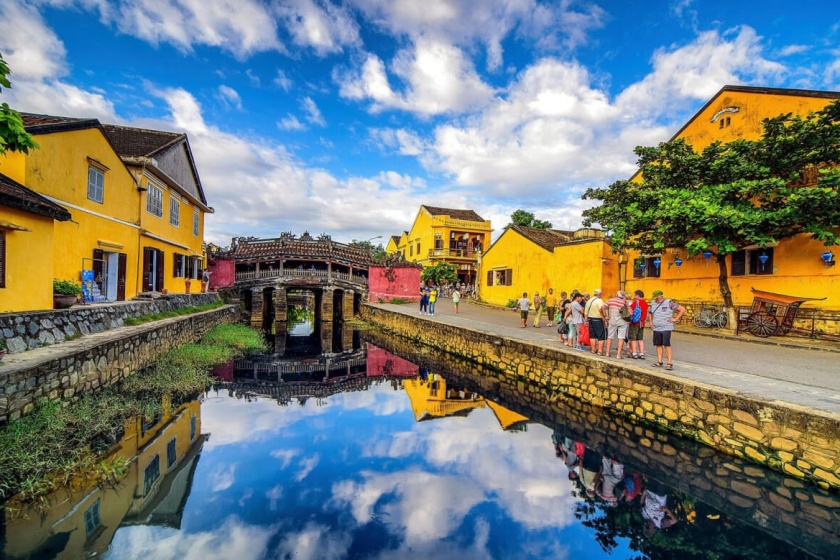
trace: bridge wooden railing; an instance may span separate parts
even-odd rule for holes
[[[244,271],[235,273],[235,280],[238,281],[270,278],[291,277],[308,277],[336,279],[366,285],[368,284],[368,278],[360,275],[334,271],[330,274],[327,270],[298,269],[294,268],[292,269],[267,269],[256,271]]]

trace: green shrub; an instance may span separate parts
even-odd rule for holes
[[[61,295],[78,296],[82,294],[82,289],[80,285],[71,280],[62,280],[54,279],[53,284],[53,293]]]

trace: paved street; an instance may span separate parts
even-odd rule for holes
[[[668,373],[655,366],[655,350],[651,341],[651,333],[646,328],[646,360],[603,358],[587,353],[588,357],[620,362],[629,367],[640,367],[654,372],[687,378],[772,400],[777,400],[840,414],[840,352],[840,344],[822,344],[823,351],[806,348],[810,344],[805,340],[771,338],[769,342],[784,342],[788,347],[749,341],[752,335],[743,335],[737,339],[714,338],[685,332],[676,332],[672,340],[674,351],[674,370]],[[558,340],[555,327],[532,328],[530,318],[528,328],[520,329],[519,314],[462,301],[460,314],[454,315],[450,299],[439,301],[435,317],[421,316],[425,319],[490,332],[507,338],[524,340],[563,349]],[[399,305],[375,304],[393,311],[418,316],[419,310],[417,304]]]

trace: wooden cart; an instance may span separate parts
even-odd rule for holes
[[[806,298],[773,293],[751,288],[754,298],[751,308],[748,312],[741,313],[739,317],[739,330],[745,330],[755,336],[762,337],[787,334],[792,328],[799,308],[804,302],[822,300],[827,298]]]

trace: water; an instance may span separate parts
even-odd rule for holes
[[[71,488],[55,495],[45,513],[30,511],[28,519],[6,513],[4,553],[6,558],[192,558],[209,559],[313,558],[792,558],[831,557],[838,543],[837,497],[743,462],[604,414],[599,410],[548,394],[537,402],[503,391],[492,373],[415,348],[411,343],[369,333],[336,339],[356,341],[344,351],[290,358],[264,357],[219,368],[220,383],[198,399],[175,407],[155,425],[128,430],[120,451],[137,456],[118,488]],[[572,481],[558,445],[567,437],[584,457],[586,465],[606,463],[614,473],[620,463],[628,480],[609,493],[610,478],[589,494],[584,486],[592,474],[578,467],[579,479]],[[671,516],[651,507],[655,524],[644,517],[639,499],[615,502],[621,488],[640,486],[663,498],[676,523],[667,529]],[[299,326],[302,338],[314,334]],[[287,339],[286,351],[298,342]]]

